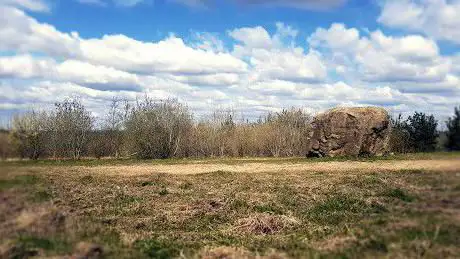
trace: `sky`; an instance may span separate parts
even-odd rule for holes
[[[393,115],[401,113],[405,115],[418,111],[434,114],[441,122],[451,115],[460,102],[460,0],[191,0],[0,0],[0,123],[5,124],[12,115],[33,109],[51,109],[54,102],[78,97],[95,116],[102,118],[113,97],[135,100],[147,96],[160,100],[173,98],[187,105],[199,119],[216,110],[230,109],[243,118],[255,118],[267,112],[277,112],[284,108],[298,107],[314,114],[336,106],[383,106]]]

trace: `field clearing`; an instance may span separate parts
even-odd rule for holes
[[[326,159],[314,160],[301,158],[285,159],[215,159],[193,160],[139,161],[96,160],[55,162],[51,161],[1,162],[0,171],[0,258],[87,256],[93,255],[111,258],[321,258],[389,257],[394,258],[457,258],[460,252],[460,154],[425,154],[387,159]]]

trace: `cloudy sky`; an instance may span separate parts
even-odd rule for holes
[[[215,109],[231,108],[237,113],[247,117],[294,106],[317,112],[337,105],[350,106],[376,105],[385,107],[393,114],[407,114],[417,110],[435,114],[442,120],[452,113],[454,107],[460,104],[460,0],[191,0],[0,0],[0,116],[3,124],[11,114],[34,108],[50,108],[55,101],[78,95],[96,116],[100,116],[114,96],[132,99],[146,95],[158,99],[175,98],[185,103],[198,115],[208,113]]]

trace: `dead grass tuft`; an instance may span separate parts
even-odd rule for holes
[[[52,207],[44,206],[37,206],[37,207],[26,209],[28,210],[23,210],[15,220],[17,228],[20,229],[25,230],[29,233],[39,234],[45,234],[58,233],[65,228],[65,215],[56,208]]]
[[[213,248],[207,247],[203,249],[198,253],[197,258],[208,259],[249,259],[256,258],[250,252],[242,248],[226,247],[217,247]]]
[[[249,251],[243,248],[232,247],[228,247],[222,246],[224,247],[205,247],[197,254],[196,258],[207,259],[280,259],[289,258],[285,254],[277,252],[272,250],[265,255],[255,255]]]
[[[334,236],[324,240],[322,240],[313,244],[315,248],[321,251],[329,251],[327,252],[338,251],[343,250],[356,244],[358,240],[355,236],[348,236],[340,235],[338,236]]]

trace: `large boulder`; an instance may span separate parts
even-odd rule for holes
[[[309,152],[307,156],[314,157],[357,156],[363,155],[368,156],[381,156],[388,152],[388,146],[391,129],[391,124],[389,115],[385,109],[376,107],[358,107],[350,108],[344,107],[342,108],[334,108],[316,116],[313,121],[313,131],[310,136]]]

